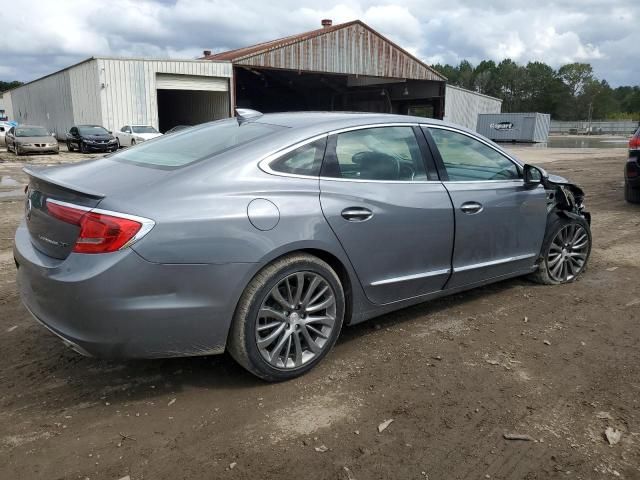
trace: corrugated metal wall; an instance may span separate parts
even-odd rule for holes
[[[3,101],[5,112],[10,121],[14,119],[12,104],[11,96],[11,92],[4,92],[3,95]]]
[[[318,72],[365,75],[383,77],[443,81],[439,76],[407,54],[360,24],[355,24],[328,33],[289,45],[283,46],[252,56],[236,60],[236,64]]]
[[[502,100],[450,85],[446,85],[445,102],[445,109],[444,120],[474,130],[476,129],[479,114],[496,113],[501,113],[501,108]]]
[[[61,139],[73,124],[73,112],[69,70],[64,70],[18,88],[11,91],[12,119],[20,123],[42,126],[55,133]]]
[[[156,74],[160,73],[229,78],[233,77],[231,63],[227,62],[204,61],[200,62],[189,61],[112,59],[97,59],[98,64],[99,82],[104,84],[101,94],[102,116],[104,126],[112,130],[116,130],[129,123],[150,124],[159,129],[158,120],[156,86]]]
[[[72,94],[73,124],[102,124],[102,115],[100,97],[101,88],[99,82],[97,61],[93,60],[79,64],[69,69],[70,85]]]

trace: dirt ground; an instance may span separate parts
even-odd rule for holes
[[[80,153],[19,159],[0,150],[0,355],[0,478],[5,479],[145,479],[252,479],[293,478],[318,479],[455,479],[640,478],[640,207],[624,203],[622,172],[625,149],[514,149],[520,157],[580,183],[587,191],[587,204],[593,215],[594,245],[588,271],[574,284],[556,287],[540,286],[523,279],[511,280],[400,311],[345,330],[333,352],[311,374],[284,384],[264,384],[241,369],[227,356],[151,361],[109,362],[78,356],[30,318],[17,297],[11,245],[14,231],[22,216],[23,163],[51,164],[82,159]],[[603,435],[608,426],[621,432],[620,442],[610,446]],[[504,433],[528,434],[534,441],[506,440]],[[383,432],[376,429],[384,420],[394,420]]]

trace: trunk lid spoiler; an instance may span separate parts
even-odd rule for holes
[[[23,170],[29,176],[36,179],[56,186],[63,189],[89,197],[93,199],[100,200],[104,198],[106,194],[92,190],[83,187],[79,187],[51,177],[46,174],[45,171],[35,170],[29,167],[24,167]]]

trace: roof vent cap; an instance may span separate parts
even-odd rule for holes
[[[327,28],[332,26],[332,20],[330,19],[323,19],[321,22],[321,24],[323,28]]]
[[[211,50],[204,50],[203,53],[205,57],[208,56],[210,56],[212,52]]]

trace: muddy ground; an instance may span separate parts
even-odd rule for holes
[[[518,278],[394,313],[344,331],[334,351],[310,375],[284,384],[266,384],[246,373],[227,356],[153,361],[110,362],[80,357],[33,321],[21,305],[16,292],[11,246],[13,233],[22,215],[23,162],[40,164],[81,160],[80,153],[20,160],[0,150],[0,355],[0,478],[5,479],[143,479],[263,479],[280,478],[331,479],[455,479],[640,478],[640,207],[623,202],[622,168],[626,150],[516,149],[521,157],[581,183],[588,193],[587,204],[593,215],[594,246],[588,271],[574,284],[556,287],[540,286]],[[621,432],[620,442],[610,447],[602,434],[608,426]],[[536,441],[505,440],[504,433],[527,434]],[[390,418],[394,421],[380,434],[376,427]]]

